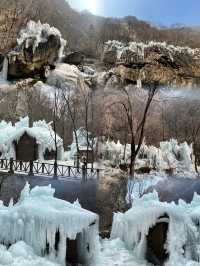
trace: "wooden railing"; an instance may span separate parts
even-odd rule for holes
[[[27,173],[27,174],[32,176],[36,175],[51,176],[55,178],[61,177],[62,178],[70,178],[83,179],[81,180],[86,181],[89,179],[99,179],[100,175],[100,169],[93,168],[89,168],[84,164],[80,167],[71,166],[58,164],[55,161],[54,165],[53,163],[46,163],[36,161],[32,161],[26,162],[14,160],[11,158],[10,160],[6,159],[1,159],[0,162],[0,170],[2,170],[6,171],[11,174],[18,173]]]

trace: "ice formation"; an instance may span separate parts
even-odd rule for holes
[[[33,123],[33,127],[29,127],[29,118],[25,117],[15,124],[14,126],[10,123],[3,121],[0,122],[0,142],[1,158],[5,159],[9,159],[11,158],[15,159],[16,157],[14,142],[18,142],[21,137],[26,133],[30,136],[36,139],[38,146],[38,158],[43,161],[46,148],[50,151],[55,150],[55,134],[51,126],[44,121],[37,121]],[[63,141],[57,134],[57,139],[58,157],[61,161],[64,153],[63,146]]]
[[[167,215],[169,219],[165,218],[165,221],[169,224],[166,243],[165,246],[169,255],[169,259],[165,265],[171,266],[180,265],[178,266],[187,265],[199,265],[198,263],[200,254],[199,243],[200,233],[199,229],[200,217],[200,211],[199,207],[200,201],[200,197],[195,194],[193,200],[190,204],[186,204],[184,201],[180,200],[178,206],[174,203],[164,203],[159,201],[157,193],[156,192],[145,195],[140,199],[135,200],[132,208],[125,213],[115,213],[114,218],[111,236],[112,239],[119,238],[124,242],[128,250],[133,254],[135,258],[141,259],[145,259],[145,255],[147,250],[147,237],[150,228],[152,228],[161,218]]]
[[[185,142],[181,144],[178,144],[177,140],[171,139],[171,140],[160,143],[160,147],[148,146],[144,142],[139,153],[137,157],[136,164],[136,169],[140,169],[142,167],[149,167],[150,169],[161,170],[165,170],[170,169],[188,171],[192,170],[192,156],[193,152],[192,145],[189,145]],[[116,143],[113,141],[106,140],[108,141],[100,143],[99,148],[99,152],[101,155],[103,160],[109,160],[113,166],[117,166],[121,164],[130,162],[131,148],[131,144],[126,144],[126,146],[122,145],[119,141]]]
[[[1,71],[0,72],[0,88],[3,89],[8,89],[9,85],[9,82],[7,81],[8,67],[8,61],[7,57],[5,57],[3,62],[3,66]]]
[[[59,30],[53,27],[52,27],[48,24],[41,24],[41,22],[40,21],[36,22],[32,21],[29,21],[27,24],[26,28],[21,30],[19,38],[17,39],[18,45],[20,45],[26,41],[26,48],[28,48],[30,39],[32,39],[34,40],[33,51],[33,53],[38,46],[40,44],[38,43],[47,42],[49,36],[52,35],[56,36],[60,38],[61,45],[59,53],[59,57],[60,59],[63,55],[63,51],[66,44],[66,41],[63,39]]]
[[[90,151],[94,149],[95,149],[97,143],[97,139],[93,139],[90,132],[88,132],[88,142],[87,139],[87,132],[83,127],[79,129],[76,132],[77,137],[78,141],[78,147],[80,151]],[[77,143],[75,133],[73,133],[73,141],[71,145],[70,146],[70,151],[68,155],[69,158],[67,159],[74,159],[74,157],[77,153]]]
[[[7,81],[8,66],[8,61],[7,57],[5,57],[3,62],[3,66],[2,71],[1,70],[0,76],[3,80]]]
[[[174,60],[173,55],[177,53],[181,55],[182,54],[186,54],[190,56],[194,56],[194,58],[200,58],[200,56],[199,49],[194,49],[187,47],[182,47],[171,45],[169,45],[165,42],[157,42],[151,41],[147,44],[142,42],[131,42],[127,44],[118,41],[112,40],[114,41],[109,40],[111,41],[106,42],[104,46],[104,51],[113,51],[113,50],[117,51],[117,59],[120,60],[123,55],[124,52],[128,50],[138,55],[137,59],[140,60],[144,60],[145,54],[146,51],[155,49],[160,52],[164,51],[168,53],[172,61]]]
[[[79,204],[76,202],[72,204],[62,200],[54,198],[54,189],[49,186],[47,187],[36,187],[30,190],[30,186],[27,183],[22,191],[19,201],[15,205],[7,207],[1,203],[0,210],[0,225],[1,229],[0,236],[0,243],[8,246],[22,240],[28,245],[32,247],[35,253],[39,256],[45,256],[49,259],[58,263],[61,265],[65,265],[66,253],[67,248],[66,243],[66,239],[77,239],[78,243],[78,251],[84,265],[89,263],[93,258],[94,254],[98,251],[98,216],[95,214],[81,208]],[[56,241],[56,235],[59,231],[59,237]]]

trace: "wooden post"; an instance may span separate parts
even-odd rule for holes
[[[101,179],[100,178],[100,171],[101,170],[97,169],[97,180]]]
[[[8,169],[8,160],[6,158],[5,163],[5,169]]]
[[[87,169],[86,164],[83,163],[82,168],[82,180],[84,183],[87,179]]]
[[[32,176],[34,175],[33,170],[33,161],[30,161],[29,175]]]
[[[68,166],[68,177],[70,177],[71,173],[71,166]]]
[[[42,174],[44,174],[44,171],[45,165],[46,164],[42,163]]]
[[[20,171],[22,171],[22,167],[23,163],[24,162],[20,161]]]
[[[84,182],[87,180],[87,160],[84,156],[83,158],[82,173],[82,178]]]
[[[92,174],[94,171],[94,166],[92,161],[91,172]]]
[[[57,167],[58,169],[57,161],[55,161],[54,164],[54,177],[56,180],[58,175],[57,174]]]
[[[77,162],[76,167],[77,165],[77,170],[79,173],[80,163],[80,157],[78,153],[77,156]]]
[[[14,165],[13,158],[10,158],[10,163],[9,172],[7,173],[12,174],[14,174],[13,163]]]
[[[1,168],[3,168],[4,164],[4,159],[1,159]]]

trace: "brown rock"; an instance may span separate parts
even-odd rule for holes
[[[100,231],[108,231],[110,230],[112,225],[113,213],[118,212],[122,212],[126,210],[127,210],[127,206],[125,198],[126,198],[127,188],[127,177],[123,171],[117,170],[112,170],[104,175],[101,179],[99,185],[97,192],[97,205],[98,213],[100,216]]]

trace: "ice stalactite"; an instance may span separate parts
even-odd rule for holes
[[[6,81],[7,81],[8,71],[8,61],[7,57],[4,57],[3,66],[2,70],[0,74],[1,78]]]
[[[142,87],[142,80],[139,78],[137,81],[137,88],[141,89]]]

